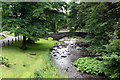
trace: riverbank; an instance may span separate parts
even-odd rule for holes
[[[39,77],[41,76],[36,76],[37,74],[41,74],[43,78],[59,78],[63,77],[62,75],[58,74],[58,69],[50,59],[51,59],[51,56],[49,52],[49,49],[53,47],[57,42],[58,41],[54,41],[48,40],[40,39],[40,41],[37,41],[36,44],[27,44],[27,50],[24,50],[20,49],[21,43],[22,43],[21,41],[16,43],[16,44],[10,46],[6,46],[8,45],[2,47],[2,56],[3,56],[7,57],[10,64],[10,67],[6,67],[3,65],[1,65],[2,69],[2,77],[5,78],[30,78]]]
[[[79,71],[77,71],[77,69],[73,64],[74,61],[84,56],[89,56],[90,54],[86,49],[87,45],[88,45],[84,40],[83,38],[68,38],[66,37],[58,41],[61,41],[61,43],[58,43],[51,51],[51,53],[53,61],[55,61],[56,64],[60,71],[60,73],[65,75],[69,77],[67,78],[102,78],[103,76],[94,75],[92,74],[82,73]],[[79,44],[77,43],[81,43],[81,45]]]

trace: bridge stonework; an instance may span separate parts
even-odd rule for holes
[[[68,36],[70,32],[61,32],[57,34],[55,34],[53,33],[48,36],[48,37],[52,37],[54,41],[55,40],[58,40]],[[73,34],[74,36],[78,36],[84,38],[86,38],[84,37],[88,34],[87,33],[81,32],[74,32]],[[47,39],[46,37],[45,39]]]

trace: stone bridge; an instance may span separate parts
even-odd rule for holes
[[[58,32],[60,33],[56,34],[51,33],[48,37],[52,37],[54,41],[55,40],[58,40],[63,38],[69,35],[70,32]],[[73,34],[74,36],[78,36],[84,38],[86,38],[84,37],[88,34],[87,33],[81,32],[74,32]],[[47,39],[46,37],[45,39]]]
[[[8,44],[8,39],[10,43],[11,42],[17,40],[19,39],[17,38],[22,38],[22,36],[16,37],[10,36],[5,34],[5,30],[4,32],[0,33],[0,35],[3,35],[7,37],[8,38],[2,39],[0,41],[0,49],[2,46],[4,41],[4,44]],[[69,35],[69,31],[62,31],[57,34],[55,34],[51,33],[47,38],[45,38],[47,41],[48,37],[52,37],[54,41],[55,40],[58,40],[63,38]],[[80,32],[75,32],[73,33],[75,37],[76,36],[83,37],[84,38],[87,34],[88,33]]]

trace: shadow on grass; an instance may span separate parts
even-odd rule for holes
[[[32,78],[36,76],[38,77],[40,77],[34,74],[35,72],[38,74],[43,74],[41,75],[45,78],[54,78],[58,77],[57,78],[61,77],[61,76],[58,71],[58,70],[51,60],[51,55],[49,53],[49,49],[54,46],[56,42],[54,41],[50,41],[52,42],[43,39],[41,40],[36,42],[36,44],[27,44],[27,50],[23,50],[20,48],[22,45],[22,41],[20,41],[9,46],[7,46],[7,45],[2,48],[3,50],[2,49],[3,53],[3,56],[5,56],[9,59],[10,63],[11,63],[10,68],[2,67],[2,68],[4,71],[2,77],[3,75],[3,78],[29,78],[33,77]],[[35,55],[31,55],[28,53],[33,53],[32,52],[37,54]],[[35,70],[40,71],[38,72],[35,71]],[[10,75],[7,75],[8,74]]]
[[[53,47],[57,41],[52,41],[41,39],[42,40],[38,41],[34,44],[27,43],[26,47],[27,45],[27,50],[24,50],[20,47],[22,47],[22,40],[20,40],[20,41],[15,43],[15,41],[13,45],[11,42],[9,46],[7,45],[3,46],[7,48],[8,46],[10,50],[11,49],[14,49],[15,48],[21,51],[26,51],[24,52],[28,51],[26,52],[30,51],[29,52],[44,51],[49,51],[49,49]]]

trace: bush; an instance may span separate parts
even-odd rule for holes
[[[8,59],[8,58],[0,56],[0,66],[2,64],[6,66],[7,67],[11,66],[10,65]]]
[[[94,45],[90,46],[87,48],[86,49],[91,52],[93,53],[91,54],[97,54],[102,55],[102,53],[105,52],[105,47],[103,46],[99,46]],[[104,54],[105,54],[106,53],[104,53]]]
[[[103,45],[104,48],[100,47],[98,47],[93,51],[91,52],[98,52],[98,54],[99,54],[103,53],[102,54],[101,58],[104,60],[100,61],[96,60],[96,58],[84,57],[86,58],[80,58],[76,61],[74,62],[74,66],[75,65],[77,66],[77,70],[80,70],[81,72],[94,73],[96,74],[103,73],[107,76],[112,79],[120,78],[119,75],[120,77],[120,39],[111,39],[110,41],[109,39],[109,44],[107,45]],[[88,49],[91,47],[92,48],[94,47],[90,46]]]
[[[103,59],[103,63],[101,65],[101,70],[105,72],[103,73],[107,76],[108,76],[113,79],[118,78],[120,78],[120,56],[116,55],[111,55],[110,57],[104,56]]]
[[[107,77],[108,76],[113,79],[116,78],[120,78],[120,39],[113,39],[108,41],[110,41],[110,44],[104,46],[107,48],[105,49],[107,53],[107,55],[103,56],[103,64],[101,66],[102,71],[104,71],[104,73]]]
[[[107,48],[105,49],[108,54],[109,55],[113,55],[111,54],[118,55],[120,56],[120,39],[112,39],[114,40],[109,40],[110,42],[110,44],[104,46]]]
[[[77,70],[80,70],[82,73],[85,72],[98,75],[98,74],[102,73],[101,69],[100,69],[102,61],[96,60],[96,58],[86,57],[82,58],[80,58],[76,61],[73,63],[76,67],[77,65]]]

